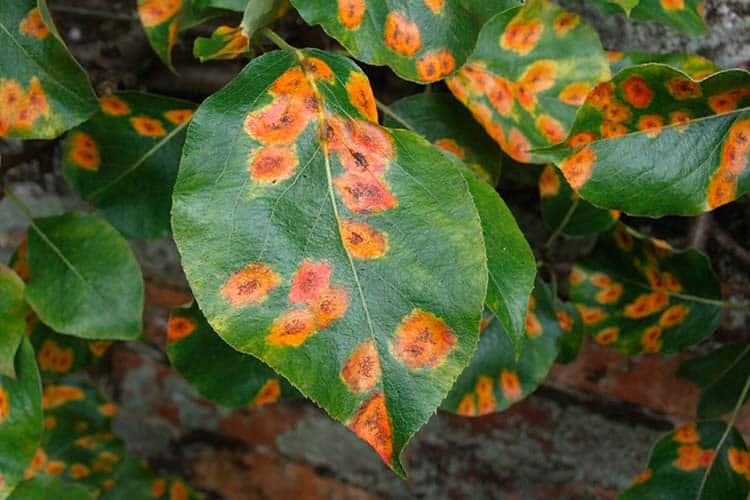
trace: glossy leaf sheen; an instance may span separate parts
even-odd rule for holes
[[[273,370],[255,357],[236,351],[214,332],[195,303],[187,307],[173,310],[168,327],[168,344],[167,349],[170,361],[177,370],[203,397],[227,407],[237,408],[250,405],[255,406],[274,403],[284,398],[295,397],[300,394]]]
[[[192,115],[194,104],[182,100],[135,92],[124,92],[100,98],[100,111],[68,135],[64,144],[63,166],[66,179],[84,198],[99,208],[102,215],[128,238],[139,239],[164,237],[170,233],[170,221],[171,195],[179,164],[179,159],[187,125]]]
[[[133,339],[141,333],[141,318],[144,295],[144,286],[139,267],[126,241],[104,219],[88,214],[73,212],[64,215],[34,219],[35,226],[28,233],[28,254],[31,278],[26,287],[26,299],[41,320],[58,332],[93,339]]]
[[[723,71],[697,82],[675,69],[659,64],[647,64],[622,70],[611,81],[600,84],[588,97],[578,114],[570,136],[565,143],[540,153],[555,161],[571,185],[584,198],[598,206],[623,210],[630,214],[656,217],[668,214],[694,215],[730,202],[750,190],[750,171],[747,167],[750,155],[750,73],[742,70]]]
[[[40,0],[38,9],[36,0],[15,0],[4,2],[0,11],[0,137],[51,139],[85,120],[94,110],[96,105],[95,96],[84,71],[72,57],[46,15],[46,4]]]
[[[577,304],[587,332],[600,344],[611,346],[630,354],[643,351],[650,352],[676,353],[710,335],[718,325],[722,310],[719,304],[709,302],[721,301],[721,288],[706,256],[694,250],[678,252],[670,248],[662,241],[645,238],[620,224],[614,230],[600,236],[596,246],[589,255],[575,263],[570,276],[570,299]]]
[[[462,66],[473,49],[482,26],[494,15],[521,4],[518,0],[497,0],[490,2],[473,2],[465,0],[291,0],[292,4],[309,25],[320,24],[327,33],[338,41],[355,57],[370,64],[390,66],[401,78],[418,82],[431,82],[443,79]]]
[[[198,302],[213,328],[234,348],[262,359],[338,420],[369,442],[395,471],[403,472],[398,456],[409,439],[432,414],[475,349],[486,286],[487,267],[480,222],[459,163],[411,132],[385,129],[375,125],[375,104],[366,76],[348,59],[312,49],[301,51],[276,51],[255,59],[230,84],[201,105],[188,131],[174,197],[173,227],[186,275]]]
[[[25,319],[28,308],[24,298],[24,284],[20,277],[8,267],[0,264],[0,375],[15,378],[14,368],[16,352],[25,333]]]
[[[457,99],[465,105],[504,151],[517,161],[527,163],[540,163],[544,161],[529,151],[560,142],[566,136],[574,120],[576,111],[591,88],[597,83],[609,77],[609,67],[607,58],[595,31],[577,15],[566,11],[546,0],[530,0],[526,5],[505,12],[492,18],[482,29],[475,49],[465,66],[453,77],[447,80],[447,84]]]

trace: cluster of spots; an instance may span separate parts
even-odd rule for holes
[[[415,308],[406,316],[402,320],[396,329],[394,342],[391,346],[391,351],[394,357],[411,369],[435,368],[444,362],[450,352],[454,349],[457,339],[455,334],[443,319],[430,312]]]
[[[441,79],[451,74],[455,70],[456,64],[455,58],[447,48],[440,49],[429,51],[417,59],[416,63],[417,75],[422,82],[433,82]]]
[[[565,332],[571,332],[573,328],[574,324],[574,320],[572,316],[568,312],[564,310],[556,310],[555,312],[556,318],[561,329]]]
[[[731,469],[738,474],[744,475],[745,480],[750,481],[750,451],[747,451],[736,448],[730,448],[728,451],[728,459]]]
[[[347,424],[350,429],[360,438],[369,444],[378,454],[386,464],[391,465],[393,453],[393,437],[392,424],[386,407],[385,396],[381,393],[375,393],[369,399],[365,400],[361,406]]]
[[[534,311],[536,308],[536,299],[531,295],[528,302],[527,313],[525,319],[525,330],[528,337],[533,339],[539,336],[543,333],[543,329],[542,325]]]
[[[486,375],[482,375],[477,378],[474,390],[474,392],[466,394],[460,401],[457,409],[457,413],[464,416],[479,416],[488,414],[497,410],[497,403],[494,391],[494,382],[492,377]],[[498,386],[504,398],[511,402],[515,402],[521,399],[523,394],[519,378],[517,372],[513,370],[503,369],[498,378]]]
[[[176,15],[182,9],[182,0],[146,0],[138,4],[138,11],[142,24],[147,28],[152,28],[167,21]]]
[[[27,92],[17,80],[0,78],[0,138],[13,131],[24,132],[32,129],[35,121],[40,118],[48,119],[50,108],[47,96],[38,78],[34,76],[30,80]]]
[[[2,423],[8,416],[10,412],[10,403],[8,394],[6,390],[0,384],[0,423]]]
[[[137,116],[130,119],[131,126],[139,135],[156,138],[166,136],[166,131],[163,124],[160,119],[144,116]],[[119,97],[114,95],[100,97],[100,108],[103,113],[109,116],[118,117],[131,115],[132,111],[128,103]],[[189,109],[174,109],[163,112],[163,115],[166,120],[174,125],[181,125],[192,119],[193,111]]]
[[[195,321],[191,318],[173,315],[169,319],[167,327],[167,338],[168,342],[175,342],[187,337],[193,333],[197,326]]]
[[[80,168],[91,171],[96,171],[100,168],[101,160],[99,150],[96,142],[92,136],[82,131],[77,131],[72,133],[69,139],[69,151],[68,156],[71,162]]]
[[[73,365],[74,355],[72,348],[62,348],[55,342],[47,338],[43,343],[37,354],[37,358],[40,369],[44,371],[52,372],[60,374],[66,373],[70,371]]]
[[[559,193],[560,185],[560,181],[555,171],[555,167],[553,165],[547,164],[543,170],[538,180],[538,186],[540,197],[546,197],[555,196]]]
[[[386,46],[398,54],[407,57],[412,57],[422,47],[421,34],[418,25],[404,14],[398,12],[392,11],[386,17],[384,28],[384,41]]]
[[[532,19],[526,20],[521,13],[509,22],[499,39],[499,44],[502,49],[516,53],[520,55],[526,55],[534,49],[544,31],[545,27],[541,20],[537,19]]]
[[[169,500],[188,500],[190,496],[187,486],[181,480],[174,480],[169,488]],[[152,487],[152,497],[155,499],[161,499],[167,492],[167,481],[163,478],[156,478]]]
[[[38,39],[44,39],[51,33],[47,25],[46,25],[39,12],[38,8],[32,8],[21,21],[19,25],[19,33]]]
[[[282,391],[280,381],[277,379],[268,379],[258,391],[251,403],[252,406],[262,406],[268,404],[276,403],[279,399]]]
[[[677,458],[673,462],[676,468],[686,471],[692,471],[702,467],[708,467],[714,459],[716,451],[708,449],[702,449],[698,443],[700,439],[694,424],[687,424],[677,428],[674,433],[673,440],[679,444],[677,451]]]
[[[602,273],[596,273],[591,276],[590,280],[599,290],[596,294],[595,298],[598,303],[603,304],[613,304],[618,302],[623,292],[623,285],[612,280],[609,275]]]
[[[70,401],[82,400],[86,397],[84,391],[78,387],[69,385],[48,385],[44,387],[42,401],[42,405],[45,410],[54,408],[65,404]]]
[[[266,264],[259,262],[251,262],[244,268],[231,275],[220,289],[220,293],[225,300],[231,305],[237,307],[260,304],[266,301],[270,292],[281,284],[281,276],[273,270]]]
[[[749,161],[750,149],[750,119],[742,119],[734,122],[727,134],[721,152],[719,165],[717,170],[711,177],[707,193],[707,206],[712,209],[730,202],[736,198],[737,182],[739,177],[744,171]]]
[[[299,268],[292,278],[288,299],[292,307],[273,321],[266,339],[272,345],[281,346],[296,347],[300,345],[317,332],[328,328],[336,321],[344,317],[350,303],[349,292],[344,286],[331,284],[332,268],[327,261],[312,261],[304,258]]]
[[[48,458],[46,452],[42,448],[38,448],[35,453],[28,467],[24,473],[24,479],[27,480],[31,479],[35,477],[37,473],[43,471],[48,462]],[[65,467],[63,463],[63,471]]]

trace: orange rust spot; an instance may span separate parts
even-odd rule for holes
[[[79,131],[74,133],[71,138],[71,147],[69,155],[70,160],[78,166],[86,170],[97,171],[100,165],[100,157],[98,148],[93,138],[88,134]]]
[[[453,154],[460,159],[465,159],[465,153],[463,149],[458,145],[456,141],[450,138],[443,138],[435,141],[434,145],[440,148]]]
[[[590,89],[590,85],[586,82],[575,82],[566,86],[559,94],[559,99],[564,103],[573,106],[579,106],[584,103]]]
[[[301,62],[301,66],[303,70],[317,80],[325,80],[330,83],[334,83],[334,75],[329,65],[321,59],[316,57],[311,56],[309,57],[305,57]]]
[[[560,186],[560,181],[555,171],[555,167],[548,164],[544,169],[538,180],[538,188],[541,197],[555,196],[558,194]]]
[[[659,135],[664,124],[663,118],[659,115],[652,114],[650,115],[644,115],[639,118],[638,125],[638,129],[642,131],[646,131],[646,135],[652,138],[654,138]]]
[[[480,376],[477,380],[475,387],[476,393],[482,395],[491,394],[493,390],[493,382],[491,378],[487,376]]]
[[[79,388],[75,386],[63,385],[47,385],[43,391],[43,399],[42,401],[44,409],[49,409],[60,406],[72,400],[81,400],[85,398],[85,393]]]
[[[113,343],[112,341],[93,341],[89,343],[89,349],[92,354],[96,357],[102,357],[109,348]]]
[[[100,109],[106,114],[113,116],[123,116],[129,114],[131,111],[129,105],[124,101],[118,97],[113,95],[105,96],[100,98]]]
[[[90,471],[89,467],[83,464],[79,463],[73,463],[69,468],[69,474],[72,479],[80,479],[89,476],[91,472]]]
[[[630,252],[634,247],[635,241],[631,233],[624,226],[620,225],[614,230],[613,236],[618,247],[622,250],[626,252]]]
[[[568,157],[560,163],[560,169],[570,185],[574,190],[578,190],[587,182],[591,175],[593,166],[596,161],[596,154],[591,147],[584,147]]]
[[[640,109],[648,107],[653,97],[653,92],[645,79],[639,76],[631,76],[622,83],[622,89],[625,100],[633,106]]]
[[[307,338],[316,333],[316,323],[315,318],[311,311],[306,308],[289,310],[274,320],[271,326],[270,331],[266,339],[270,344],[281,346],[287,346],[296,347],[302,344]]]
[[[369,399],[365,401],[355,415],[353,416],[348,425],[351,430],[360,438],[369,444],[378,454],[385,463],[389,465],[392,463],[393,447],[392,427],[386,406],[384,394],[376,393]]]
[[[601,288],[609,286],[613,282],[608,274],[598,272],[592,275],[590,281],[596,286]]]
[[[510,22],[500,37],[500,46],[505,50],[512,51],[522,55],[527,55],[535,47],[543,32],[544,26],[540,20],[536,19],[527,22],[522,19],[517,17]]]
[[[451,52],[447,49],[439,49],[428,52],[419,58],[416,62],[417,75],[422,82],[434,82],[451,74],[455,69],[456,64],[455,59]]]
[[[622,294],[623,290],[623,286],[619,283],[612,283],[604,288],[604,289],[597,293],[596,298],[597,302],[604,304],[612,304],[617,302],[620,298]]]
[[[313,89],[308,80],[301,66],[296,66],[287,70],[274,81],[270,90],[272,94],[279,96],[289,95],[290,96],[304,96],[313,94]]]
[[[37,77],[32,77],[30,81],[29,90],[27,96],[28,104],[32,118],[31,117],[32,123],[39,115],[47,115],[49,111],[49,105],[46,94],[43,89]]]
[[[379,357],[374,343],[371,339],[358,345],[347,360],[341,371],[341,376],[346,385],[354,392],[368,392],[375,388],[381,376],[381,371]]]
[[[603,113],[604,119],[616,123],[622,123],[630,120],[632,116],[630,109],[623,104],[616,101],[612,101],[604,106]]]
[[[719,167],[711,178],[707,193],[707,203],[710,208],[714,208],[732,201],[736,197],[737,179],[743,172],[747,165],[750,151],[750,119],[743,119],[735,122],[730,129],[722,149]]]
[[[388,237],[386,233],[375,229],[368,223],[351,219],[343,219],[340,224],[342,241],[348,252],[354,257],[361,260],[380,258],[386,254],[388,247]]]
[[[244,268],[232,274],[221,288],[220,293],[224,299],[228,301],[232,306],[236,307],[262,303],[267,299],[270,292],[281,284],[281,278],[279,274],[275,272],[266,264],[258,262],[251,262]]]
[[[346,89],[351,102],[354,106],[364,117],[372,122],[377,123],[378,119],[378,114],[374,96],[368,79],[364,74],[353,70],[350,74],[346,84]]]
[[[620,51],[608,51],[607,54],[608,60],[610,64],[620,61],[623,57],[624,53]]]
[[[224,26],[217,27],[212,36],[220,37],[223,44],[222,47],[210,55],[211,59],[222,60],[226,60],[233,59],[249,51],[249,38],[247,34],[241,26]]]
[[[482,376],[477,383],[477,389],[476,387],[477,396],[478,410],[477,415],[485,415],[493,412],[496,410],[497,406],[496,398],[492,389],[492,381],[490,377]],[[489,390],[480,390],[480,387],[485,385],[489,386]]]
[[[0,422],[4,421],[8,416],[10,412],[10,403],[7,391],[0,385]]]
[[[347,172],[333,180],[334,184],[342,199],[343,203],[350,212],[365,214],[379,213],[397,206],[398,202],[385,183],[373,175],[362,174],[353,172]]]
[[[384,39],[385,43],[390,49],[399,54],[408,57],[413,56],[421,47],[421,36],[419,28],[415,22],[409,19],[399,12],[390,12],[385,20]]]
[[[457,409],[456,413],[463,416],[477,416],[477,409],[475,397],[473,393],[469,393],[464,396],[459,403]]]
[[[537,127],[545,138],[550,144],[556,144],[560,142],[565,138],[566,133],[561,123],[548,115],[540,115],[537,119],[535,123]]]
[[[636,475],[633,480],[633,485],[636,485],[644,483],[649,480],[652,476],[652,472],[650,468],[648,468]]]
[[[626,306],[624,310],[624,315],[629,318],[634,319],[639,319],[650,315],[664,308],[668,301],[668,297],[665,293],[655,292],[656,293],[644,294],[639,296],[631,303]]]
[[[572,30],[578,25],[580,21],[580,17],[576,14],[569,12],[563,12],[556,17],[554,21],[554,29],[555,33],[559,36],[563,36]]]
[[[62,348],[55,342],[47,338],[43,343],[37,354],[37,358],[39,365],[42,370],[54,372],[60,374],[67,373],[72,367],[74,359],[73,348]]]
[[[662,333],[662,328],[658,326],[652,326],[647,328],[642,335],[641,340],[645,352],[657,352],[661,350],[662,343],[661,339]]]
[[[675,292],[680,292],[683,288],[681,284],[673,274],[667,272],[662,273],[662,278],[668,290]]]
[[[182,0],[147,0],[138,6],[138,11],[142,24],[147,28],[151,28],[166,21],[175,15],[182,7]]]
[[[555,312],[558,323],[561,329],[567,332],[572,330],[574,322],[572,317],[567,311],[559,310]]]
[[[529,162],[530,158],[529,151],[531,148],[530,144],[522,132],[515,128],[511,128],[508,134],[508,143],[506,146],[506,151],[511,157],[520,162]]]
[[[513,108],[514,86],[510,81],[498,76],[494,76],[486,80],[482,86],[482,90],[486,95],[492,106],[495,110],[503,116],[508,116]]]
[[[660,326],[666,328],[673,327],[683,322],[689,312],[689,308],[682,304],[678,304],[670,307],[661,314],[659,321]]]
[[[424,0],[425,5],[435,14],[437,15],[441,13],[446,0]]]
[[[279,399],[281,395],[281,385],[278,379],[268,379],[259,390],[253,399],[251,405],[254,406],[263,406],[263,405],[276,403]]]
[[[605,82],[599,84],[594,87],[587,98],[587,103],[598,109],[603,110],[612,100],[614,90],[614,86],[612,82]]]
[[[190,318],[177,316],[171,316],[167,326],[167,338],[169,342],[172,342],[180,340],[188,336],[194,332],[197,326],[194,320]]]
[[[294,173],[298,164],[298,160],[296,154],[296,148],[294,144],[269,144],[254,151],[249,158],[249,170],[250,176],[254,181],[265,184],[273,184],[291,177]]]
[[[690,122],[691,116],[690,111],[686,110],[678,110],[680,111],[675,111],[670,114],[670,124],[675,125],[675,129],[681,132],[685,130]]]
[[[425,368],[434,368],[443,363],[448,355],[453,349],[457,341],[456,336],[444,320],[429,312],[415,308],[403,319],[396,329],[394,343],[392,347],[393,356],[412,369]]]
[[[531,338],[535,338],[543,333],[543,329],[541,324],[536,315],[532,312],[528,310],[525,320],[525,327],[527,335]]]
[[[703,451],[697,444],[685,444],[677,448],[678,457],[674,462],[675,467],[687,471],[695,470],[701,466],[701,455]]]
[[[65,471],[67,465],[63,462],[58,460],[51,460],[47,465],[45,470],[47,474],[54,476],[58,475]]]
[[[305,128],[312,114],[305,106],[304,100],[294,96],[282,95],[262,108],[251,112],[247,116],[244,123],[245,131],[252,137],[262,142],[281,143],[293,143]]]
[[[581,315],[581,319],[585,325],[593,325],[598,323],[604,320],[607,316],[606,312],[602,309],[597,307],[591,307],[581,304],[576,304],[576,307]]]
[[[338,0],[338,16],[339,20],[346,28],[351,30],[356,29],[360,26],[365,14],[366,7],[365,0]]]
[[[660,0],[661,7],[665,10],[681,10],[685,8],[684,0]]]
[[[518,375],[515,371],[503,369],[500,375],[500,387],[506,399],[513,401],[521,400],[522,395],[522,389]]]
[[[688,78],[684,77],[676,77],[664,83],[668,91],[675,99],[679,100],[694,99],[702,96],[702,91],[700,85]]]
[[[321,329],[327,328],[335,321],[342,318],[345,314],[349,304],[349,293],[344,287],[332,287],[322,291],[315,300],[311,301],[308,305],[315,318],[316,326]]]
[[[604,120],[601,125],[600,131],[603,138],[608,138],[619,137],[628,133],[628,129],[620,123]]]
[[[327,261],[312,261],[305,258],[301,263],[299,268],[293,277],[289,294],[289,300],[291,304],[302,303],[311,303],[319,299],[324,291],[330,288],[330,281],[332,273],[332,269],[330,265]]]
[[[728,451],[728,461],[733,471],[739,474],[750,474],[750,452],[731,447]]]
[[[718,114],[730,112],[737,109],[738,103],[741,99],[750,96],[750,89],[741,89],[711,96],[708,100],[709,106],[714,112]]]
[[[597,134],[590,132],[578,132],[571,136],[566,143],[570,148],[576,148],[587,145],[598,138]]]
[[[166,132],[161,121],[157,119],[143,116],[139,116],[130,119],[131,124],[136,131],[138,133],[143,136],[156,138],[166,136]]]
[[[395,156],[395,152],[391,137],[388,132],[376,125],[363,120],[348,120],[344,122],[334,117],[328,117],[326,121],[326,140],[330,149],[336,152],[345,170],[356,173],[380,175],[384,173],[389,163]]]
[[[22,19],[19,25],[19,32],[26,35],[39,39],[44,39],[49,35],[50,31],[40,15],[38,8],[33,8],[27,13],[26,17]]]
[[[571,271],[569,276],[569,280],[572,286],[576,286],[581,284],[586,278],[586,274],[578,267],[574,267]]]
[[[170,487],[170,500],[189,500],[189,491],[187,487],[183,482],[179,480],[175,480]]]
[[[117,407],[114,403],[109,402],[102,404],[99,408],[99,412],[103,415],[110,418],[114,417],[117,413]]]
[[[181,125],[187,122],[191,119],[193,115],[193,111],[189,109],[176,109],[170,110],[164,113],[165,118],[171,123],[175,125]]]
[[[597,333],[594,337],[596,342],[602,345],[609,345],[617,341],[619,336],[619,328],[614,326],[610,326],[603,329]]]
[[[644,272],[649,282],[650,286],[656,290],[660,290],[661,291],[666,289],[666,286],[662,278],[661,274],[656,267],[650,265],[644,268]]]
[[[165,494],[166,490],[166,481],[161,478],[155,480],[152,489],[152,498],[159,498]]]

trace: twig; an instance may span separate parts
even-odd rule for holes
[[[734,255],[738,259],[742,261],[747,265],[750,265],[750,252],[735,241],[733,237],[723,228],[718,225],[714,225],[711,232],[713,239],[726,250]]]
[[[704,251],[712,229],[714,225],[711,213],[707,212],[702,214],[693,220],[690,229],[688,237],[688,246],[696,249],[702,252]]]
[[[289,44],[279,35],[269,28],[263,28],[260,32],[261,35],[266,37],[280,49],[285,50],[296,51],[297,49]]]
[[[414,127],[407,122],[400,116],[396,113],[388,106],[376,99],[376,105],[379,110],[385,115],[386,115],[398,123],[406,129],[414,131]]]
[[[544,244],[544,248],[546,251],[550,249],[556,240],[562,232],[569,222],[579,203],[580,198],[576,198],[571,205],[565,214],[563,218],[559,224],[551,234],[548,239]]]

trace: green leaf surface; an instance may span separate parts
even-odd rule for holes
[[[571,134],[566,143],[538,152],[556,163],[570,184],[582,197],[598,206],[618,209],[630,214],[656,217],[669,214],[694,215],[730,202],[750,190],[750,171],[747,167],[750,153],[750,73],[743,70],[726,70],[696,82],[680,71],[662,64],[648,64],[621,70],[611,81],[600,84],[590,93],[576,118]]]
[[[100,214],[128,238],[139,239],[164,237],[170,233],[171,194],[177,174],[186,127],[196,106],[188,101],[137,92],[123,92],[101,98],[99,111],[89,120],[72,131],[65,140],[63,158],[64,175],[69,184],[87,200],[100,209]]]
[[[29,341],[24,338],[15,355],[15,379],[0,374],[0,498],[6,498],[17,484],[23,479],[24,472],[30,462],[39,444],[42,431],[42,399],[40,378],[34,358],[34,352]]]
[[[479,33],[485,23],[494,15],[521,4],[519,0],[497,0],[489,2],[472,2],[464,0],[421,0],[417,1],[399,0],[291,0],[292,4],[309,25],[320,24],[327,33],[338,41],[355,57],[370,64],[387,65],[401,78],[422,83],[438,81],[448,76],[462,66],[474,48]]]
[[[566,11],[546,0],[531,0],[522,7],[510,10],[494,17],[482,28],[476,48],[464,67],[453,77],[447,80],[448,86],[456,98],[467,107],[504,151],[517,161],[527,163],[543,163],[531,150],[560,142],[567,134],[574,120],[576,111],[593,85],[610,77],[608,60],[595,31],[576,14]]]
[[[273,403],[286,398],[298,397],[299,393],[273,370],[255,357],[236,351],[214,332],[200,311],[195,302],[189,306],[173,310],[168,325],[168,342],[167,351],[171,363],[177,370],[203,397],[227,407],[236,408],[252,405],[257,406]]]
[[[465,178],[481,220],[487,253],[489,277],[486,304],[498,317],[505,330],[510,336],[517,353],[521,350],[524,338],[524,324],[528,299],[531,293],[536,272],[536,263],[532,252],[510,211],[493,187],[499,174],[499,149],[476,123],[462,106],[446,94],[421,94],[402,99],[389,107],[389,115],[385,116],[384,124],[406,127],[420,134],[442,149],[461,158],[476,176],[464,169]],[[490,183],[481,182],[477,176]]]
[[[174,197],[173,228],[187,278],[198,302],[214,330],[235,349],[256,356],[278,371],[303,393],[369,443],[396,472],[404,473],[398,456],[410,438],[434,412],[475,350],[487,282],[486,258],[479,217],[461,172],[463,165],[412,132],[379,128],[374,99],[366,76],[349,59],[312,49],[272,52],[253,60],[228,86],[203,102],[189,128]]]
[[[252,0],[192,0],[193,7],[199,10],[203,10],[211,8],[224,9],[239,12],[243,12],[248,4],[252,2]]]
[[[573,236],[580,236],[605,231],[613,226],[619,219],[619,211],[601,209],[582,199],[571,188],[561,173],[553,165],[547,165],[542,172],[538,181],[542,214],[545,224],[553,230],[561,226],[562,233]]]
[[[633,19],[641,21],[657,21],[673,28],[689,36],[695,36],[704,34],[708,32],[704,19],[704,4],[702,0],[640,0],[637,6],[632,9],[630,15]]]
[[[574,304],[557,300],[555,303],[555,312],[562,334],[559,340],[559,352],[555,362],[563,364],[569,363],[575,359],[581,351],[585,330],[580,314]]]
[[[706,421],[679,426],[675,431],[660,439],[652,449],[647,468],[635,478],[634,484],[619,495],[618,500],[666,499],[683,500],[745,500],[750,490],[750,457],[741,434],[735,428],[727,429],[725,422]],[[724,440],[722,436],[729,430]]]
[[[677,353],[709,336],[718,325],[721,315],[721,288],[706,256],[695,250],[675,251],[663,241],[646,238],[620,224],[615,229],[600,236],[596,246],[589,255],[575,262],[570,277],[570,300],[577,304],[587,332],[600,344],[614,347],[626,353],[649,352]]]
[[[31,340],[36,352],[36,357],[40,372],[45,381],[56,380],[70,373],[95,365],[113,342],[107,341],[92,341],[58,333],[39,321],[34,320],[31,329]]]
[[[608,54],[610,60],[612,72],[616,73],[628,67],[650,63],[659,63],[671,66],[685,73],[695,80],[699,80],[707,77],[714,73],[721,71],[721,68],[708,59],[695,54],[684,53],[652,54],[637,52],[614,52],[610,51]]]
[[[440,408],[466,416],[476,416],[502,411],[532,393],[544,379],[558,354],[558,343],[563,333],[556,317],[549,288],[538,279],[529,306],[526,322],[526,339],[518,361],[508,336],[499,322],[490,316],[486,320],[476,352],[469,366],[462,372],[451,391]]]
[[[620,10],[624,11],[628,15],[630,15],[631,10],[639,4],[640,0],[594,0],[594,3],[598,5],[607,12],[617,12]]]
[[[24,297],[24,283],[14,271],[0,263],[0,375],[15,379],[15,355],[25,333],[25,320],[28,309]]]
[[[22,482],[14,491],[10,497],[10,500],[25,500],[29,499],[38,500],[92,500],[94,497],[87,489],[80,485],[74,484],[68,484],[61,480],[50,476],[45,476]]]
[[[48,18],[44,20],[35,0],[14,0],[4,3],[0,11],[0,137],[7,137],[27,139],[52,139],[85,120],[95,109],[96,103],[94,94],[86,74],[70,54]],[[43,0],[39,5],[46,10]]]
[[[743,390],[744,384],[750,375],[750,344],[734,344],[721,347],[703,356],[688,359],[682,363],[676,373],[677,376],[689,380],[702,389],[698,410],[698,418],[715,418],[732,411]]]
[[[139,266],[127,243],[112,226],[97,216],[76,212],[71,212],[64,215],[34,219],[28,235],[28,255],[31,278],[26,287],[26,300],[42,321],[58,332],[91,339],[133,339],[141,333],[144,286]]]

